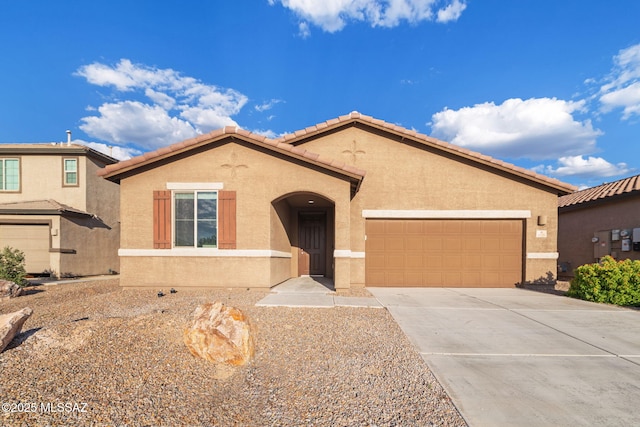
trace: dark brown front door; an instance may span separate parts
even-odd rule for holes
[[[326,265],[326,213],[300,213],[299,222],[299,275],[325,275]]]

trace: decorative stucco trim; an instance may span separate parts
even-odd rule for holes
[[[337,258],[365,258],[365,252],[356,252],[349,250],[336,250],[338,249],[334,250],[334,257]]]
[[[367,218],[394,218],[417,219],[501,219],[524,218],[531,218],[531,210],[362,210],[362,217]]]
[[[185,248],[174,248],[172,249],[119,249],[118,255],[122,257],[228,257],[251,258],[292,258],[291,253],[287,252],[271,250],[251,250],[247,249],[241,250],[221,249]]]
[[[222,190],[224,187],[222,182],[167,182],[166,186],[167,190]]]
[[[532,253],[527,253],[527,259],[558,259],[559,257],[559,253],[557,252],[548,252],[550,253],[542,252],[530,252]]]

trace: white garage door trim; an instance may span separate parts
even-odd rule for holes
[[[387,218],[391,219],[395,218],[412,219],[522,219],[531,218],[532,215],[530,210],[362,210],[362,218]]]

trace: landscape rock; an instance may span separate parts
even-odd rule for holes
[[[237,308],[226,306],[220,302],[202,304],[193,312],[193,319],[189,325],[184,331],[184,343],[193,355],[215,363],[237,366],[244,365],[252,359],[254,352],[254,346],[249,319]]]
[[[4,280],[0,280],[0,301],[11,298],[19,297],[23,293],[23,289],[15,283],[11,281]]]
[[[3,315],[0,315],[0,353],[4,350],[17,334],[19,334],[25,321],[32,315],[33,311],[31,308],[27,307],[19,311]]]

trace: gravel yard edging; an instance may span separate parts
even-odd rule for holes
[[[464,421],[425,363],[386,310],[348,307],[311,308],[256,307],[255,303],[267,295],[267,291],[226,289],[186,290],[160,298],[151,290],[122,290],[115,279],[32,288],[28,295],[0,303],[0,315],[29,305],[35,312],[24,325],[23,332],[0,356],[0,394],[3,405],[36,404],[37,411],[3,412],[0,416],[0,425],[93,425],[290,426],[308,425],[321,426],[466,426]],[[219,367],[191,355],[182,341],[182,333],[194,309],[200,304],[217,300],[240,309],[252,320],[256,347],[255,359],[248,365],[238,368]]]

